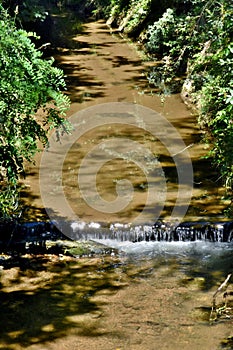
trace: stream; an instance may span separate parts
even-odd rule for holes
[[[24,221],[40,221],[48,217],[52,220],[72,220],[80,225],[90,224],[96,233],[103,226],[136,224],[150,224],[159,219],[185,221],[225,221],[223,211],[227,204],[222,199],[225,190],[216,183],[218,176],[207,161],[200,158],[208,152],[200,141],[201,134],[195,119],[178,94],[159,96],[153,86],[149,85],[146,75],[153,62],[147,61],[137,45],[111,31],[102,20],[83,23],[83,32],[70,38],[69,44],[56,40],[57,49],[52,52],[57,64],[64,69],[67,76],[68,92],[72,103],[67,116],[77,128],[76,140],[64,138],[60,145],[51,141],[52,151],[36,157],[36,166],[28,165],[22,198],[26,209],[23,215]],[[225,313],[211,324],[209,321],[214,293],[232,270],[232,242],[134,242],[100,237],[95,241],[115,249],[109,256],[85,257],[79,260],[65,260],[61,256],[54,259],[52,264],[40,263],[48,269],[43,272],[29,265],[22,271],[11,269],[9,280],[3,278],[2,291],[15,297],[15,310],[18,318],[26,305],[24,298],[29,298],[32,313],[39,315],[37,320],[28,321],[25,314],[22,319],[28,327],[19,327],[11,317],[6,320],[6,329],[0,349],[61,350],[67,349],[82,350],[157,350],[212,350],[233,348],[226,339],[232,336],[232,315]],[[156,132],[147,120],[149,114],[158,122]],[[56,14],[53,18],[54,29],[64,17]],[[35,283],[46,288],[35,291]],[[143,117],[134,123],[130,118],[139,116]],[[100,115],[99,124],[92,121]],[[85,128],[85,120],[92,126]],[[110,123],[104,120],[103,115],[110,119]],[[17,288],[23,288],[24,292],[17,292]],[[217,301],[222,304],[222,294]],[[159,193],[154,198],[150,193]],[[115,205],[120,197],[119,207]],[[4,307],[8,305],[3,297]],[[17,279],[19,283],[17,287],[14,283]],[[233,291],[231,283],[228,290]],[[189,176],[183,178],[184,172]],[[167,143],[170,138],[173,144]]]
[[[21,197],[25,208],[23,216],[25,220],[36,221],[48,216],[43,208],[54,218],[66,216],[66,210],[58,205],[59,201],[67,202],[72,215],[68,212],[68,217],[87,222],[124,223],[136,222],[142,212],[140,223],[154,223],[158,217],[167,220],[224,220],[223,211],[229,203],[223,199],[225,191],[216,181],[218,177],[207,160],[202,158],[208,151],[201,142],[201,133],[196,122],[196,117],[192,115],[178,94],[159,96],[149,84],[146,76],[149,68],[154,63],[146,60],[136,45],[110,31],[103,21],[84,23],[82,33],[64,42],[56,37],[56,48],[50,52],[55,58],[56,64],[62,68],[67,76],[68,93],[72,103],[67,116],[76,129],[73,138],[63,138],[61,144],[50,139],[52,152],[44,152],[44,160],[40,165],[41,153],[37,157],[37,166],[28,166],[27,175]],[[55,29],[59,24],[59,16],[55,16],[53,20]]]

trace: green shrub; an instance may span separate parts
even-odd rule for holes
[[[47,133],[49,129],[62,127],[61,132],[65,130],[66,124],[63,118],[69,105],[69,98],[62,93],[65,88],[65,82],[63,72],[59,69],[53,66],[53,59],[48,60],[42,59],[42,53],[36,49],[30,38],[36,36],[32,33],[28,33],[21,29],[17,29],[15,25],[0,5],[0,34],[1,38],[0,55],[0,122],[0,184],[1,188],[0,205],[0,218],[11,214],[18,201],[17,185],[20,177],[24,172],[24,164],[25,160],[32,161],[35,154],[38,150],[38,143],[41,142],[44,146],[47,142]]]
[[[152,57],[161,63],[150,73],[150,82],[161,88],[162,92],[168,92],[177,91],[177,85],[174,86],[175,78],[180,77],[180,89],[185,78],[192,82],[192,99],[199,109],[199,123],[205,132],[205,139],[212,146],[210,154],[219,170],[219,178],[225,181],[227,187],[232,188],[233,170],[233,49],[232,39],[233,35],[233,3],[226,0],[212,1],[192,0],[193,7],[188,7],[187,13],[180,13],[174,9],[168,9],[158,21],[148,27],[146,48]]]
[[[143,0],[139,2],[136,0],[131,0],[129,6],[126,16],[127,17],[129,18],[124,29],[124,32],[129,33],[137,32],[141,25],[148,15],[150,9],[151,1],[152,0]]]

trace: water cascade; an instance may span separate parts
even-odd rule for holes
[[[112,240],[121,242],[125,241],[134,242],[148,241],[177,242],[192,242],[196,241],[215,242],[229,242],[233,241],[233,221],[227,222],[185,222],[177,224],[172,224],[160,221],[152,225],[145,225],[131,226],[127,224],[122,224],[118,223],[108,226],[93,222],[88,224],[83,222],[40,222],[18,223],[5,223],[0,225],[1,239],[0,244],[3,246],[9,246],[13,244],[24,244],[28,242],[40,243],[44,243],[48,240],[66,239],[79,240],[93,240],[97,239],[104,240]]]
[[[152,225],[143,225],[133,226],[126,224],[119,224],[121,223],[112,224],[108,227],[102,226],[98,223],[92,223],[88,224],[75,222],[71,223],[68,227],[62,227],[62,232],[66,232],[71,239],[75,240],[86,239],[84,240],[93,239],[110,239],[120,241],[129,241],[133,242],[148,241],[163,241],[167,242],[180,241],[196,241],[198,240],[214,242],[229,242],[233,240],[233,222],[185,222],[178,224],[172,224],[160,221],[159,221]]]

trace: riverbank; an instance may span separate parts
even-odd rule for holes
[[[232,347],[232,315],[225,309],[215,322],[210,322],[210,317],[214,293],[232,270],[232,244],[228,242],[121,242],[105,240],[103,244],[108,244],[109,248],[98,243],[57,241],[45,247],[31,246],[31,250],[22,254],[0,256],[0,272],[1,280],[0,299],[1,311],[0,350],[93,350],[158,350],[218,350]],[[134,45],[116,35],[111,35],[108,28],[102,20],[83,24],[83,32],[71,37],[72,43],[70,48],[57,46],[54,52],[57,64],[64,68],[69,83],[67,92],[73,101],[68,117],[79,111],[108,102],[125,102],[147,107],[162,115],[178,129],[189,149],[194,167],[194,193],[186,218],[222,218],[223,205],[219,188],[214,185],[214,175],[200,157],[205,151],[199,141],[201,136],[194,120],[177,94],[163,100],[148,89],[144,63]],[[134,136],[134,140],[160,156],[159,160],[166,176],[167,194],[163,217],[168,218],[177,200],[177,179],[174,163],[150,133],[142,132],[143,124],[136,128],[126,128],[125,124],[120,128],[115,127],[95,129],[79,138],[75,148],[71,149],[60,171],[65,197],[78,218],[85,220],[84,225],[94,221],[93,229],[98,233],[98,224],[100,220],[109,225],[113,222],[129,223],[144,208],[145,190],[145,177],[140,170],[131,167],[129,173],[125,157],[119,162],[119,147],[114,155],[114,161],[110,160],[97,175],[97,187],[104,199],[112,200],[116,191],[116,181],[126,177],[134,184],[136,200],[123,211],[115,213],[100,212],[84,201],[78,189],[77,180],[80,163],[99,143],[113,137],[122,145],[122,138]],[[40,158],[38,154],[36,166],[31,165],[27,167],[28,176],[24,182],[25,188],[22,194],[25,211],[22,219],[42,221],[46,214],[40,192]],[[53,189],[56,196],[60,177],[54,176],[59,152],[54,152],[52,161],[45,164],[50,174],[57,182]],[[93,172],[93,163],[85,167],[85,179]],[[228,306],[232,309],[232,295],[229,293]],[[217,301],[221,306],[224,299],[222,293]],[[78,230],[79,226],[75,221],[73,228]],[[61,199],[55,196],[56,203]]]

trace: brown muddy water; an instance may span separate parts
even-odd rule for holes
[[[116,248],[120,249],[120,254],[114,254],[76,259],[69,257],[48,254],[34,256],[27,254],[10,262],[1,257],[1,264],[5,266],[1,273],[1,286],[0,295],[1,313],[0,350],[63,350],[67,349],[78,350],[90,350],[94,349],[105,350],[154,350],[158,349],[167,350],[209,350],[232,349],[232,300],[228,299],[228,312],[222,311],[222,316],[212,323],[209,322],[213,295],[225,278],[227,273],[232,270],[232,247],[228,246],[208,245],[203,242],[195,243],[170,243],[154,242],[120,244],[115,242]],[[218,307],[223,305],[223,293],[219,293],[217,300]],[[229,286],[228,291],[232,293],[233,287]]]
[[[0,349],[9,350],[63,350],[67,349],[78,350],[158,350],[205,350],[232,349],[232,319],[229,312],[211,325],[209,321],[213,294],[232,270],[232,247],[230,243],[215,244],[204,242],[143,242],[137,243],[106,241],[100,242],[119,249],[118,254],[77,259],[54,255],[32,256],[22,256],[20,262],[7,265],[1,270],[1,314]],[[193,220],[223,217],[223,210],[227,203],[221,200],[224,190],[216,185],[217,174],[213,172],[209,164],[200,158],[207,153],[204,145],[199,142],[201,135],[195,119],[177,94],[161,98],[147,83],[146,70],[150,66],[136,46],[115,34],[101,21],[93,21],[85,24],[83,33],[73,37],[70,47],[61,46],[57,48],[55,57],[57,62],[67,73],[68,90],[72,103],[68,117],[104,103],[127,102],[143,106],[163,115],[179,132],[190,154],[194,171],[194,182],[192,198],[184,219]],[[146,177],[142,166],[129,157],[121,156],[123,151],[119,145],[115,150],[114,156],[101,166],[97,173],[96,187],[106,202],[116,199],[116,183],[126,178],[133,184],[133,199],[123,211],[111,212],[96,210],[89,197],[86,204],[77,184],[77,176],[81,162],[99,143],[112,138],[131,139],[145,146],[159,163],[166,178],[166,198],[161,217],[169,219],[177,197],[177,173],[174,162],[166,148],[149,132],[145,132],[143,125],[139,127],[114,124],[95,128],[81,135],[67,153],[59,173],[55,173],[59,152],[55,152],[47,164],[52,177],[60,183],[62,178],[65,198],[75,214],[81,221],[109,223],[113,222],[124,223],[132,222],[145,205]],[[40,156],[37,157],[37,167],[29,166],[22,198],[27,208],[24,215],[26,220],[39,220],[46,217],[40,193],[39,172]],[[93,170],[93,161],[84,165],[84,173],[88,179]],[[52,199],[60,201],[55,187]],[[54,17],[54,26],[60,17]],[[221,293],[218,303],[223,302]],[[99,157],[99,148],[94,160]],[[88,193],[92,197],[92,189]]]
[[[94,108],[106,103],[129,103],[151,109],[156,115],[160,113],[173,127],[179,134],[184,145],[174,149],[174,153],[186,153],[193,167],[193,180],[187,188],[183,188],[184,192],[192,192],[190,200],[183,193],[184,201],[179,204],[187,207],[187,212],[184,219],[193,220],[215,218],[224,218],[223,211],[229,203],[223,200],[224,190],[217,182],[218,175],[211,167],[208,161],[201,159],[208,151],[200,141],[201,137],[195,118],[182,101],[179,95],[161,96],[156,95],[156,91],[149,85],[146,77],[147,71],[152,63],[146,61],[142,54],[135,45],[115,34],[111,34],[109,28],[101,21],[87,23],[83,27],[83,33],[75,36],[53,52],[58,65],[63,68],[67,76],[68,93],[72,102],[68,115],[69,118],[77,114],[80,121],[80,132],[75,143],[67,151],[62,164],[59,163],[57,154],[64,148],[63,144],[54,146],[55,157],[51,156],[45,165],[49,174],[48,179],[53,178],[52,185],[55,189],[57,184],[55,177],[62,177],[62,193],[77,217],[82,220],[88,222],[94,221],[107,223],[114,222],[133,222],[145,207],[150,214],[149,219],[153,221],[159,216],[169,220],[172,211],[176,204],[179,180],[177,176],[177,167],[168,147],[158,140],[151,126],[143,127],[146,108],[140,122],[133,126],[123,120],[104,125],[94,126],[88,130],[82,131],[82,122],[84,118],[80,113],[85,110],[85,117],[89,115],[88,108]],[[37,167],[29,166],[22,197],[26,208],[24,215],[25,219],[39,219],[44,216],[44,210],[40,192],[39,177],[40,155],[37,159]],[[153,156],[152,166],[160,170],[159,175],[150,171],[149,176],[152,184],[151,192],[160,190],[159,183],[164,191],[162,203],[155,200],[146,205],[146,199],[149,191],[144,167],[131,156],[126,156],[123,149],[125,139],[134,141],[136,145],[134,151],[138,152],[139,144],[144,150],[144,156]],[[133,197],[123,209],[109,212],[104,210],[98,210],[92,203],[93,196],[97,193],[106,201],[113,201],[117,198],[116,187],[121,181],[126,179],[133,187]],[[118,138],[118,142],[115,146],[113,155],[106,160],[102,153],[98,153],[97,147],[107,141]],[[84,181],[89,192],[86,197],[82,193],[77,179],[82,162],[89,158],[82,171]],[[97,172],[93,162],[102,157],[103,159]],[[165,143],[171,136],[170,132],[165,130]],[[106,104],[105,113],[114,113],[114,110],[109,111],[110,106]],[[54,17],[54,28],[59,21],[59,17]],[[56,194],[49,201],[58,202]],[[44,188],[45,192],[50,192],[54,189]],[[184,161],[182,172],[186,171],[186,166]],[[164,126],[160,123],[156,132]],[[146,171],[152,165],[147,163]],[[63,212],[58,212],[57,215],[62,217]],[[93,187],[93,175],[96,182]],[[51,204],[51,211],[56,211]],[[95,153],[91,159],[91,152]],[[62,176],[59,172],[62,167]],[[176,142],[174,138],[174,148]]]

